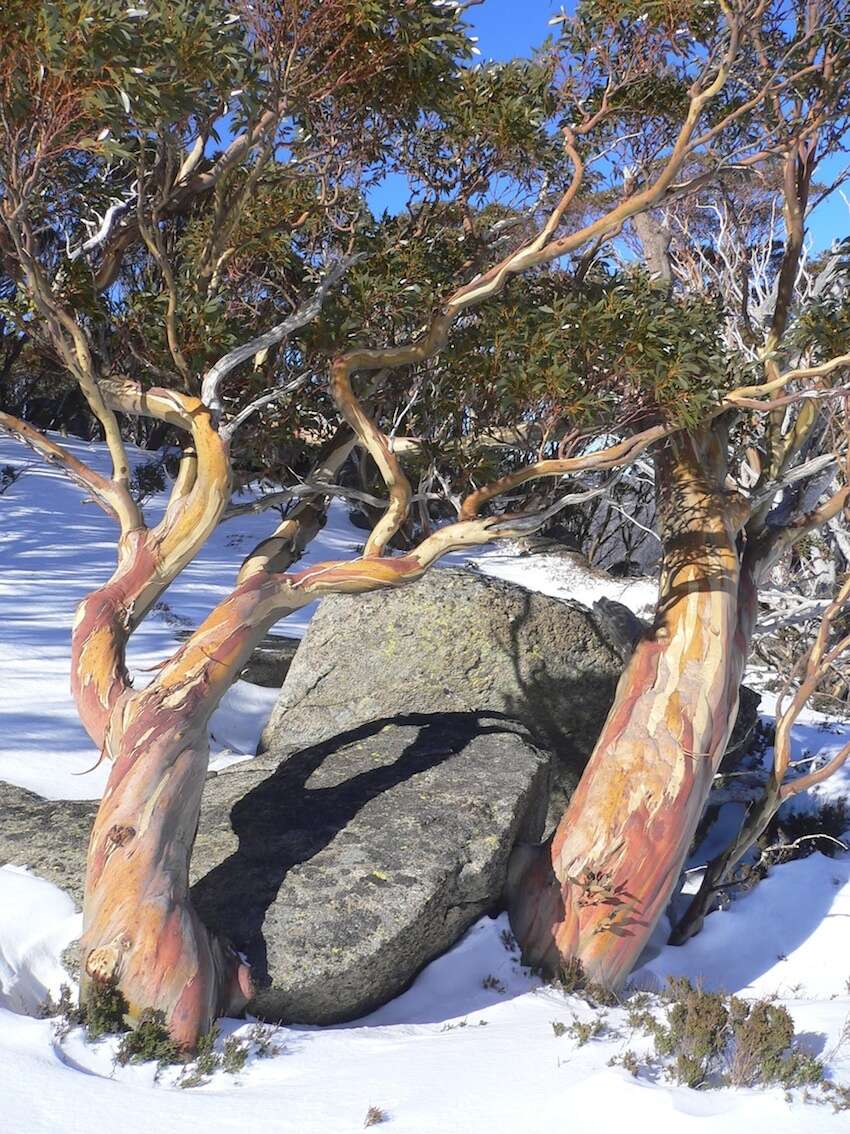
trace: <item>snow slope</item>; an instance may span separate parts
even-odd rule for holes
[[[79,723],[70,693],[69,639],[76,605],[91,589],[108,579],[115,561],[114,525],[96,505],[83,502],[80,490],[57,469],[45,464],[21,444],[0,434],[0,464],[26,470],[0,498],[0,705],[5,732],[0,751],[0,778],[51,798],[99,798],[106,783],[106,765],[84,775],[99,756]],[[196,625],[230,591],[243,556],[274,527],[274,512],[241,517],[223,524],[165,594],[165,609],[152,611],[131,639],[127,660],[137,686],[149,680],[148,671],[176,648],[175,629]],[[475,560],[482,570],[558,597],[591,603],[605,591],[599,580],[581,573],[572,563],[541,555],[519,558],[500,548],[481,548],[472,553],[446,556],[443,565]],[[239,682],[229,691],[211,723],[215,768],[239,755],[253,755],[261,729],[276,699],[275,691]],[[328,522],[298,566],[352,556],[364,541],[364,533],[350,524],[344,504],[333,505]],[[655,601],[655,586],[646,580],[618,580],[609,595],[645,614]],[[56,436],[57,440],[82,461],[107,474],[109,465],[104,445]],[[302,637],[316,604],[308,605],[274,627],[277,633]],[[150,521],[157,520],[166,503],[163,495],[144,508]],[[130,449],[131,462],[151,461],[152,454]]]
[[[114,1040],[89,1045],[76,1030],[59,1042],[50,1021],[35,1018],[39,1004],[66,979],[59,954],[79,933],[80,916],[68,896],[19,865],[0,868],[0,1129],[17,1134],[81,1134],[92,1129],[173,1134],[201,1124],[210,1131],[274,1130],[287,1134],[341,1134],[362,1129],[370,1105],[384,1110],[387,1131],[411,1134],[529,1134],[558,1129],[577,1134],[618,1129],[735,1134],[830,1134],[848,1129],[848,1115],[786,1097],[781,1089],[692,1091],[647,1073],[635,1079],[608,1060],[648,1042],[629,1033],[623,1009],[611,1009],[608,1033],[580,1047],[570,1035],[555,1036],[552,1024],[592,1018],[585,1002],[544,986],[522,969],[505,941],[506,919],[482,919],[450,953],[429,965],[404,995],[361,1021],[333,1028],[279,1028],[275,1057],[251,1060],[238,1077],[217,1073],[207,1085],[181,1091],[171,1070],[155,1081],[152,1067],[113,1068]],[[113,552],[109,522],[54,470],[8,440],[0,440],[0,462],[29,466],[0,500],[0,777],[54,798],[95,798],[103,788],[105,769],[81,775],[98,758],[76,718],[68,690],[68,639],[75,603],[109,573]],[[702,934],[680,949],[658,943],[634,978],[644,988],[681,973],[710,987],[752,995],[776,994],[792,1013],[806,1045],[841,1083],[850,1083],[850,1042],[840,1043],[850,1011],[850,856],[814,856],[773,869],[769,878],[725,911],[711,915]],[[229,588],[240,558],[271,523],[262,514],[226,524],[167,594],[168,609],[147,620],[134,639],[130,659],[137,681],[173,647],[175,625],[196,623]],[[211,723],[217,761],[249,757],[276,693],[238,682]],[[519,559],[500,548],[475,555],[481,569],[563,597],[593,600],[599,586],[562,561],[539,556]],[[363,538],[338,506],[309,554],[312,561],[351,554]],[[796,751],[840,744],[842,732],[825,732],[821,716],[811,713],[795,734]],[[623,580],[606,592],[643,613],[654,596],[646,583]],[[103,467],[101,446],[67,441],[76,454]],[[850,794],[847,774],[818,789],[822,794]],[[288,634],[304,633],[309,610],[277,628]],[[222,1034],[248,1035],[250,1022],[225,1021]]]

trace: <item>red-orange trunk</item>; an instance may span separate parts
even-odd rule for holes
[[[614,704],[581,781],[552,839],[534,852],[519,852],[512,868],[509,895],[512,925],[528,962],[551,973],[577,959],[589,979],[616,989],[630,973],[673,892],[736,717],[740,680],[749,645],[751,597],[742,598],[737,535],[741,514],[740,502],[720,489],[722,465],[714,456],[719,450],[707,441],[665,451],[657,459],[665,558],[657,619],[651,633],[639,643],[619,683]]]

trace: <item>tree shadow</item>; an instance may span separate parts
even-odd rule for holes
[[[521,724],[495,712],[455,712],[438,714],[414,714],[381,719],[347,731],[330,740],[284,756],[280,765],[232,806],[228,817],[239,844],[237,850],[193,885],[191,900],[208,927],[229,937],[248,958],[258,988],[269,984],[268,953],[263,927],[269,907],[273,904],[288,872],[323,851],[371,800],[419,773],[432,769],[460,752],[477,736],[509,733],[530,739]],[[341,756],[355,768],[362,768],[369,756],[356,748],[389,728],[416,730],[411,739],[401,738],[403,746],[396,760],[358,771],[328,785],[311,786],[309,782],[331,756]],[[410,848],[399,847],[399,863],[406,862]],[[214,796],[215,780],[206,789]],[[222,772],[223,781],[236,773]]]

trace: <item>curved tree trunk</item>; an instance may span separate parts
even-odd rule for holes
[[[631,971],[671,896],[736,717],[740,679],[749,647],[751,598],[742,595],[737,536],[744,515],[740,499],[723,491],[725,445],[711,433],[667,444],[656,459],[664,553],[658,613],[652,632],[638,645],[618,685],[614,703],[584,775],[554,836],[540,848],[519,850],[512,864],[508,893],[512,926],[528,962],[551,973],[577,959],[588,979],[616,989]]]
[[[208,763],[207,721],[266,627],[279,616],[278,587],[266,576],[257,576],[240,586],[213,612],[146,690],[118,698],[109,720],[109,744],[115,760],[91,835],[87,868],[82,945],[82,996],[87,996],[92,981],[116,981],[129,1005],[129,1022],[136,1023],[144,1010],[162,1011],[174,1041],[190,1048],[218,1015],[239,1013],[253,993],[249,970],[227,944],[214,938],[198,919],[189,899],[189,862],[196,833]]]
[[[239,1012],[252,994],[250,972],[225,942],[214,939],[193,911],[189,893],[189,863],[196,832],[208,761],[207,726],[211,714],[260,639],[278,619],[323,595],[339,591],[359,593],[414,581],[443,553],[486,540],[494,524],[485,518],[448,526],[405,556],[322,563],[291,574],[272,573],[256,563],[142,692],[123,691],[114,697],[106,726],[107,748],[114,761],[90,840],[84,907],[81,992],[84,1000],[95,982],[115,982],[128,1003],[128,1023],[135,1024],[146,1009],[162,1012],[174,1041],[190,1049],[218,1014]],[[115,610],[104,600],[99,608],[111,628]]]

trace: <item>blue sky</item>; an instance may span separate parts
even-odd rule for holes
[[[564,0],[485,0],[482,4],[471,7],[465,16],[478,37],[482,60],[493,59],[502,60],[529,53],[553,31],[548,21],[565,7],[569,10],[575,6]],[[809,229],[815,250],[828,247],[834,239],[850,235],[850,210],[836,193],[810,216]],[[405,183],[399,178],[391,177],[371,195],[373,208],[395,211],[403,207],[407,197]],[[837,175],[848,159],[840,155],[837,159],[824,162],[822,166],[822,179]]]
[[[484,58],[503,59],[526,53],[534,46],[542,41],[553,30],[548,25],[549,19],[559,13],[564,4],[563,0],[486,0],[483,4],[469,9],[466,19],[475,27],[479,40],[478,46]]]

